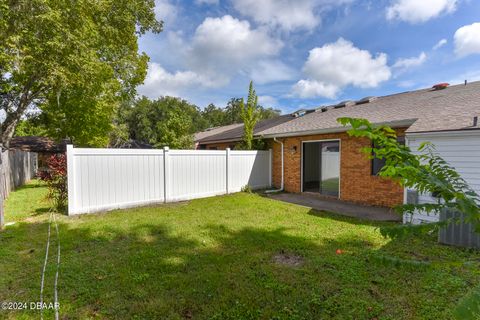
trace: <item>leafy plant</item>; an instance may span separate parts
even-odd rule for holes
[[[62,211],[66,209],[68,200],[67,181],[67,162],[65,154],[55,154],[50,157],[47,161],[48,170],[40,171],[38,175],[42,181],[45,181],[48,187],[48,191],[47,198],[53,201],[54,206],[57,210]]]
[[[407,204],[396,207],[398,211],[404,214],[412,214],[417,211],[423,211],[428,214],[447,209],[463,213],[465,222],[474,224],[477,232],[480,232],[480,209],[478,205],[480,198],[470,187],[454,168],[447,163],[444,159],[437,154],[434,145],[428,142],[422,143],[418,150],[418,154],[414,154],[409,147],[398,143],[395,131],[387,126],[374,126],[367,119],[339,118],[338,122],[345,126],[349,124],[352,128],[347,133],[354,137],[367,138],[373,142],[374,147],[366,147],[362,150],[372,158],[385,159],[385,166],[380,170],[379,176],[391,178],[399,183],[404,187],[414,189],[421,193],[434,193],[439,199],[437,203],[415,204]],[[454,218],[436,223],[417,226],[407,225],[380,229],[384,236],[397,237],[414,232],[427,232],[440,226],[455,222]]]
[[[248,193],[253,193],[253,192],[252,188],[248,185],[246,185],[241,188],[241,192]]]
[[[254,131],[255,126],[259,119],[259,114],[257,105],[258,103],[258,97],[253,87],[253,83],[251,80],[249,87],[249,91],[248,95],[247,104],[245,105],[242,98],[240,103],[241,107],[241,117],[243,121],[244,125],[244,131],[242,141],[243,148],[247,150],[252,150],[252,147]]]

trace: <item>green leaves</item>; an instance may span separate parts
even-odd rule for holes
[[[260,114],[257,106],[258,102],[258,98],[255,91],[253,87],[253,83],[251,80],[249,87],[249,91],[247,101],[247,105],[244,105],[243,98],[241,101],[241,117],[244,123],[243,146],[244,149],[251,150],[255,126],[259,119]]]
[[[400,206],[396,209],[404,214],[411,214],[415,212],[424,212],[428,214],[447,209],[459,211],[463,213],[467,222],[473,223],[480,232],[480,196],[476,194],[454,168],[438,155],[433,144],[429,142],[423,142],[418,149],[418,154],[413,153],[408,147],[397,142],[395,130],[386,126],[374,126],[367,119],[339,118],[338,122],[345,126],[352,126],[347,132],[351,136],[370,139],[374,144],[374,148],[363,148],[363,152],[386,161],[385,165],[380,172],[380,176],[386,177],[397,181],[404,187],[415,189],[420,193],[429,194],[435,194],[439,202],[435,204],[408,204]],[[417,232],[426,232],[443,224],[453,222],[452,220],[440,223],[418,226],[404,226],[392,228],[381,229],[382,235],[394,238]]]
[[[2,126],[4,143],[10,139],[15,127],[27,108],[33,105],[41,108],[58,127],[54,137],[79,139],[80,144],[89,143],[93,141],[104,143],[110,126],[103,120],[111,117],[115,109],[121,101],[135,95],[135,89],[145,78],[148,58],[145,54],[138,52],[138,36],[148,31],[160,32],[163,24],[155,19],[153,0],[81,0],[77,1],[29,0],[29,1],[0,2],[0,87],[2,95],[1,107],[8,116]],[[90,130],[99,125],[101,130],[92,130],[89,138],[87,128],[93,120]],[[99,122],[95,121],[97,117],[103,119]]]

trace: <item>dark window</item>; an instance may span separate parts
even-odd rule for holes
[[[206,145],[202,144],[200,144],[199,147],[200,150],[205,150],[206,149]]]
[[[236,145],[232,144],[228,146],[230,147],[229,148],[232,150],[236,147],[234,146]]]
[[[386,160],[385,159],[373,158],[372,161],[372,175],[378,175],[381,170],[385,165],[386,164]],[[405,137],[401,136],[402,137],[397,137],[397,142],[398,142],[403,145],[405,145]],[[376,147],[374,143],[371,146],[375,148]]]

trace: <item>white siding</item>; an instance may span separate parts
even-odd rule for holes
[[[249,185],[253,188],[265,188],[271,185],[271,151],[245,151],[185,150],[143,150],[117,149],[89,149],[67,147],[69,214],[75,214],[101,211],[145,205],[154,203],[178,201],[205,197],[239,191],[244,185]]]
[[[446,160],[450,165],[454,167],[457,171],[476,192],[480,194],[480,132],[476,131],[465,131],[461,132],[450,132],[426,134],[407,134],[408,144],[413,151],[417,151],[422,142],[428,141],[435,145],[436,150],[440,156]],[[413,216],[412,222],[417,223],[425,221],[438,221],[438,215],[430,216],[423,214],[417,214]],[[421,194],[419,197],[419,203],[435,203],[437,200],[429,195]]]

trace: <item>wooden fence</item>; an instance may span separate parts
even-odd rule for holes
[[[10,192],[21,186],[35,176],[37,168],[37,153],[26,152],[18,150],[7,150],[0,152],[0,227],[2,227],[4,223],[3,218],[3,200],[6,199]]]

